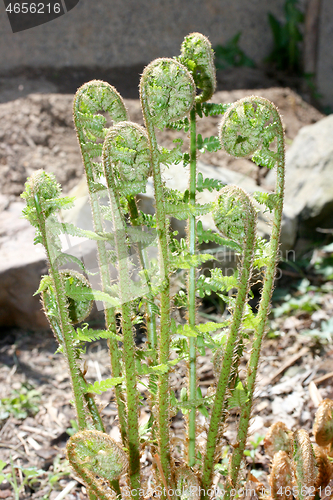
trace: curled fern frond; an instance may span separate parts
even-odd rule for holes
[[[317,470],[317,474],[315,480],[315,492],[318,492],[325,488],[329,484],[333,471],[333,467],[331,463],[324,450],[314,443],[313,448]]]
[[[199,481],[197,477],[191,469],[187,467],[178,467],[175,471],[176,488],[180,493],[179,498],[182,500],[200,500],[200,486]]]
[[[173,59],[163,58],[155,60],[146,67],[142,75],[140,83],[140,92],[142,101],[145,107],[147,106],[148,118],[158,128],[163,129],[168,123],[172,123],[185,117],[192,107],[195,99],[195,84],[191,75],[185,67]]]
[[[313,432],[316,441],[319,446],[326,446],[333,441],[333,401],[329,399],[324,399],[320,404],[316,413],[313,428]]]
[[[285,451],[279,450],[274,456],[272,463],[272,469],[271,473],[269,477],[269,482],[271,489],[271,495],[272,499],[277,500],[288,500],[289,496],[288,495],[290,486],[292,483],[293,474],[292,476],[292,467],[291,460],[288,455]]]
[[[196,102],[201,103],[210,99],[214,93],[216,88],[216,72],[214,62],[214,54],[210,43],[207,37],[199,33],[193,33],[184,38],[181,48],[181,55],[179,59],[182,64],[192,73],[196,86],[202,91],[201,94],[196,97]]]
[[[267,454],[272,457],[279,451],[283,451],[287,453],[290,458],[292,456],[293,448],[293,433],[288,429],[284,423],[280,422],[277,422],[271,426],[264,440],[264,447]]]
[[[281,152],[271,149],[271,145],[278,135],[283,136],[283,129],[280,116],[274,104],[268,100],[260,97],[251,96],[241,99],[228,108],[222,119],[219,129],[219,136],[222,147],[231,155],[235,157],[245,157],[252,156],[252,160],[259,165],[265,166],[272,169],[278,162]]]
[[[69,440],[66,447],[67,457],[71,466],[89,490],[96,494],[99,499],[106,500],[116,499],[116,493],[102,480],[112,481],[116,480],[128,470],[128,461],[126,455],[120,446],[106,434],[99,431],[91,430],[86,430],[75,433]]]
[[[248,230],[249,224],[255,225],[256,219],[256,211],[248,195],[241,188],[234,186],[226,186],[220,191],[213,214],[214,221],[216,226],[222,235],[238,243],[243,244],[245,238]]]
[[[54,174],[45,172],[45,171],[42,169],[35,171],[25,184],[25,190],[20,196],[25,200],[27,205],[23,210],[23,216],[35,227],[39,227],[41,213],[45,219],[49,218],[52,215],[56,213],[61,209],[70,208],[73,203],[73,198],[61,197],[61,187],[56,180]]]
[[[148,137],[144,128],[134,123],[124,121],[119,123],[110,129],[108,136],[108,154],[110,157],[114,172],[114,179],[117,191],[123,195],[135,194],[146,191],[146,183],[151,170],[150,161],[150,152],[148,144]]]
[[[93,80],[80,87],[76,93],[74,100],[74,119],[76,127],[81,129],[87,140],[93,142],[97,138],[104,138],[106,133],[104,126],[105,126],[107,119],[97,112],[102,111],[107,112],[114,123],[127,120],[127,111],[124,103],[120,95],[115,88],[105,82],[97,80]]]
[[[317,470],[314,453],[310,440],[309,435],[303,428],[294,432],[294,445],[293,466],[296,483],[296,496],[297,500],[301,500],[309,498],[310,493],[315,483],[315,478],[317,475]]]

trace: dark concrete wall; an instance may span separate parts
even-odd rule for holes
[[[49,23],[28,30],[13,34],[7,19],[3,2],[0,3],[0,71],[5,71],[24,66],[36,68],[43,67],[63,68],[67,66],[103,66],[108,68],[133,65],[137,63],[147,63],[156,57],[177,55],[184,36],[193,31],[199,31],[208,36],[213,44],[223,44],[240,30],[242,34],[240,45],[247,54],[257,62],[261,61],[270,52],[272,45],[272,37],[267,18],[268,10],[279,18],[283,18],[283,8],[284,0],[92,0],[81,0],[77,6],[65,15]],[[321,35],[319,46],[318,85],[324,102],[333,106],[333,92],[331,83],[333,76],[332,50],[333,44],[333,0],[322,0]]]

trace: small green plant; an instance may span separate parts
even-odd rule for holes
[[[278,69],[285,70],[292,72],[296,72],[301,70],[301,63],[299,43],[304,39],[300,30],[300,26],[304,21],[304,14],[298,9],[298,0],[286,0],[284,4],[285,18],[285,23],[281,24],[270,12],[268,16],[273,36],[274,46],[272,51],[267,60],[275,64]]]
[[[40,393],[36,390],[30,385],[30,384],[26,383],[21,386],[20,390],[14,389],[9,397],[2,398],[0,401],[0,420],[6,419],[10,416],[13,416],[18,419],[24,419],[30,416],[34,416],[39,410],[38,404],[40,400]]]
[[[253,463],[254,466],[255,464],[255,457],[256,451],[262,442],[264,438],[264,436],[259,435],[261,434],[256,433],[250,441],[250,443],[252,447],[252,449],[244,451],[244,455],[249,457],[252,459]]]
[[[28,179],[23,197],[27,204],[23,214],[36,229],[36,243],[43,243],[48,259],[49,274],[42,279],[40,287],[44,309],[59,345],[67,360],[72,383],[78,428],[68,441],[67,457],[76,474],[87,488],[91,500],[123,497],[144,498],[146,485],[140,461],[143,450],[148,446],[153,459],[153,485],[163,499],[181,497],[206,498],[220,468],[215,466],[226,458],[223,433],[229,408],[240,407],[238,432],[223,479],[228,500],[239,482],[239,473],[246,445],[261,345],[265,335],[278,254],[284,191],[284,135],[280,116],[274,104],[260,97],[249,97],[228,105],[208,103],[215,90],[215,70],[211,46],[207,38],[197,32],[185,37],[179,57],[156,59],[145,68],[140,81],[140,95],[145,128],[130,122],[122,99],[116,90],[105,82],[93,81],[82,86],[74,97],[74,121],[81,150],[89,192],[94,230],[88,231],[60,222],[57,217],[59,210],[69,208],[74,200],[62,196],[60,188],[53,175],[38,170]],[[223,186],[214,179],[205,179],[197,170],[197,151],[214,151],[221,147],[235,157],[250,157],[258,164],[277,169],[276,195],[261,200],[273,213],[272,235],[263,255],[263,242],[256,234],[257,211],[249,195],[236,186]],[[59,236],[61,232],[96,240],[101,290],[92,289],[87,279],[76,271],[60,269],[69,262],[76,265],[89,277],[89,270],[75,257],[62,251]],[[81,358],[84,342],[107,338],[110,352],[111,378],[88,385]],[[209,276],[199,275],[200,264],[212,259],[212,254],[198,251],[199,244],[210,241],[231,248],[241,256],[238,271],[232,276],[224,276],[220,268],[213,269]],[[122,444],[116,443],[107,435],[94,395],[113,388],[117,407]],[[200,322],[197,313],[199,299],[217,292],[230,313],[224,322]],[[166,188],[160,168],[172,163],[189,166],[189,185],[185,192]],[[197,372],[198,356],[205,355],[207,348],[212,350],[216,382],[207,395],[203,397]],[[170,127],[190,134],[190,150],[182,152],[182,142],[177,141],[172,151],[158,146],[155,130]],[[253,266],[265,267],[258,313],[254,313],[248,304]],[[88,324],[73,327],[88,316],[93,299],[104,301],[105,330],[92,330]],[[204,116],[223,114],[216,137],[204,138],[196,134],[197,121]],[[145,192],[148,177],[153,177],[155,212],[153,216],[140,211],[135,195]],[[186,437],[175,445],[171,433],[170,420],[180,410],[185,418]],[[183,360],[187,363],[188,373],[181,390],[170,385],[170,373]],[[170,216],[187,222],[187,238],[178,240],[169,228]],[[186,288],[171,296],[170,278],[180,270],[186,275]],[[241,382],[238,370],[251,331],[251,352],[245,379]],[[144,323],[147,333],[147,344],[137,349],[133,338],[134,325]],[[149,404],[151,416],[144,428],[139,427],[139,412],[142,404]],[[204,190],[217,191],[217,198],[206,204],[199,203],[196,195]],[[212,213],[217,231],[204,229],[200,216]],[[186,323],[177,324],[172,309],[180,306],[186,309]],[[207,419],[204,445],[199,438],[204,428],[198,421],[199,411]],[[158,262],[149,258],[149,248],[153,244],[158,246]],[[118,270],[118,280],[111,280],[111,264]],[[114,124],[106,129],[107,114]],[[106,230],[106,221],[111,221],[113,230]],[[102,196],[108,199],[108,205],[100,203]]]
[[[227,41],[225,45],[218,45],[214,46],[215,58],[215,65],[217,70],[224,69],[231,67],[241,67],[239,66],[255,67],[254,61],[245,54],[243,50],[239,46],[239,42],[241,35],[241,31],[233,37]]]
[[[6,481],[12,486],[14,493],[15,500],[19,500],[20,494],[24,489],[26,485],[31,486],[39,480],[38,478],[43,474],[44,474],[44,470],[39,470],[35,468],[26,468],[19,466],[15,466],[11,458],[10,465],[10,472],[6,473],[3,472],[4,469],[8,464],[0,459],[0,484]],[[20,470],[24,477],[20,484],[16,475],[16,470]]]
[[[15,500],[19,500],[20,493],[25,490],[26,485],[33,490],[39,488],[46,489],[47,493],[43,497],[44,500],[48,499],[51,492],[57,487],[60,480],[69,476],[71,472],[69,462],[57,455],[54,460],[50,470],[46,471],[33,467],[27,468],[20,466],[14,466],[12,459],[8,465],[5,461],[0,460],[0,484],[7,482],[12,486],[15,496]],[[20,483],[16,473],[17,469],[21,471],[24,480]],[[4,470],[9,464],[10,470],[6,474]]]

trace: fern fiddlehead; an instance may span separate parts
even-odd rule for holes
[[[208,101],[214,94],[216,87],[216,73],[212,48],[208,38],[200,33],[191,33],[190,35],[186,36],[181,46],[181,55],[178,60],[191,72],[197,88],[201,90],[200,94],[196,96],[196,102],[202,103]]]
[[[294,432],[294,447],[293,466],[296,485],[296,496],[297,500],[303,500],[311,498],[311,488],[313,488],[315,483],[315,477],[317,474],[314,452],[310,441],[309,434],[303,428]]]
[[[135,195],[146,191],[147,176],[151,175],[150,156],[150,152],[148,144],[148,137],[144,128],[132,122],[120,122],[112,128],[109,134],[109,154],[112,159],[115,186],[118,192],[127,199],[131,224],[137,227],[139,214],[135,198]],[[148,293],[147,300],[144,301],[145,306],[149,345],[152,352],[152,362],[156,365],[157,352],[156,315],[154,311],[154,297],[152,291],[148,270],[149,266],[148,258],[139,236],[137,244],[140,262],[148,289]]]
[[[193,106],[195,97],[195,84],[190,74],[185,67],[171,59],[157,59],[146,67],[140,80],[140,95],[144,119],[148,134],[155,195],[157,230],[159,242],[159,261],[160,273],[163,280],[163,287],[160,298],[161,324],[159,336],[159,364],[165,364],[169,361],[170,338],[170,294],[169,271],[168,238],[168,225],[167,216],[164,205],[164,192],[160,169],[160,155],[158,150],[155,132],[155,126],[161,128],[186,116]],[[171,483],[170,453],[169,434],[169,375],[166,373],[159,376],[158,400],[158,440],[161,465],[168,487]]]
[[[83,275],[72,270],[61,270],[59,273],[63,283],[68,311],[69,319],[72,325],[81,322],[90,314],[93,304],[91,298],[82,297],[81,299],[73,299],[69,294],[68,287],[75,287],[75,292],[79,289],[90,290],[90,284]],[[39,289],[41,292],[43,309],[60,347],[64,348],[64,341],[59,320],[60,314],[57,303],[56,296],[52,281],[49,276],[45,276],[41,281]],[[97,407],[96,403],[92,394],[86,393],[84,396],[95,429],[100,431],[105,432],[104,425]],[[84,374],[80,372],[81,377],[85,383]],[[80,354],[78,349],[77,357],[79,360]]]
[[[72,199],[60,198],[61,194],[61,190],[53,174],[48,174],[41,170],[37,170],[29,179],[25,185],[25,191],[21,196],[26,200],[27,206],[22,213],[37,230],[36,242],[42,243],[46,251],[50,276],[54,292],[58,316],[59,327],[61,334],[62,343],[66,356],[71,377],[76,411],[80,430],[85,428],[87,416],[84,397],[85,387],[77,362],[75,343],[75,333],[69,317],[68,305],[64,287],[60,272],[55,263],[57,257],[60,252],[61,245],[57,235],[47,231],[47,224],[53,221],[60,208],[65,208],[72,205]]]
[[[333,442],[333,401],[329,399],[324,399],[320,404],[316,413],[313,428],[313,433],[315,437],[316,443],[320,446],[326,446]]]
[[[191,469],[187,467],[178,467],[175,471],[175,479],[176,491],[180,492],[179,496],[180,500],[200,500],[200,485],[199,481],[197,477]]]
[[[95,494],[100,500],[115,500],[117,497],[116,491],[110,488],[106,482],[112,482],[117,480],[128,470],[128,461],[125,453],[118,444],[111,439],[107,434],[98,431],[86,430],[75,433],[69,440],[66,447],[67,457],[71,466],[91,493]]]
[[[275,500],[287,500],[288,496],[287,494],[293,479],[293,472],[291,460],[287,453],[281,450],[274,454],[271,473],[269,478],[269,482],[271,490],[271,497]]]
[[[226,237],[243,246],[243,254],[238,285],[238,290],[227,342],[220,371],[207,437],[207,442],[202,477],[202,485],[205,492],[210,488],[216,449],[221,420],[233,362],[234,349],[237,342],[248,292],[255,246],[256,230],[256,211],[248,195],[240,188],[233,186],[225,186],[220,192],[214,212],[214,221],[219,231]]]
[[[107,83],[95,80],[85,84],[79,88],[75,96],[73,105],[74,121],[81,150],[88,188],[94,229],[98,233],[102,233],[104,230],[96,182],[101,172],[101,165],[94,162],[94,158],[102,155],[102,142],[98,143],[98,139],[103,140],[108,132],[105,128],[106,118],[97,112],[104,111],[108,113],[113,122],[118,122],[127,119],[127,111],[121,97],[115,89]],[[107,292],[111,282],[110,272],[105,241],[99,240],[97,244],[97,251],[100,270],[101,283],[103,292]],[[121,433],[124,445],[126,443],[126,411],[121,386],[117,385],[115,391]],[[111,337],[108,341],[112,373],[113,377],[121,377],[120,356],[117,341]],[[114,308],[104,303],[106,329],[113,334],[117,333]]]
[[[237,439],[238,446],[234,450],[232,456],[229,475],[229,484],[226,494],[228,500],[230,495],[230,489],[236,487],[240,465],[245,447],[253,399],[257,371],[262,341],[265,331],[276,269],[282,218],[284,187],[285,152],[284,141],[284,133],[280,115],[274,104],[264,98],[252,96],[242,99],[231,106],[223,117],[220,127],[220,136],[221,144],[228,153],[237,157],[252,156],[252,160],[261,165],[271,168],[277,166],[277,180],[274,201],[274,210],[272,230],[270,240],[268,261],[266,267],[259,308],[256,320],[256,326],[250,358],[248,364],[246,386],[248,398],[241,410]],[[276,138],[276,151],[271,149],[271,145]]]
[[[110,129],[104,142],[102,158],[104,171],[106,179],[114,229],[114,237],[119,277],[119,293],[121,304],[121,321],[123,337],[123,357],[124,361],[127,399],[127,433],[128,441],[130,478],[132,490],[140,489],[140,465],[138,419],[138,397],[135,362],[135,349],[132,326],[131,289],[130,269],[128,263],[128,252],[126,236],[126,229],[120,204],[118,190],[116,185],[119,181],[120,173],[117,169],[117,155],[121,126],[117,126]],[[122,172],[123,179],[126,183],[126,174],[130,177],[131,181],[135,184],[142,180],[143,173],[138,169],[130,168],[128,172]],[[131,128],[131,123],[126,125]],[[148,174],[149,168],[145,173]]]
[[[266,454],[272,457],[279,451],[283,451],[287,453],[290,458],[292,456],[293,448],[293,436],[292,432],[288,429],[284,423],[280,422],[277,422],[271,426],[265,437],[264,442],[264,446]]]
[[[181,48],[181,55],[178,60],[189,70],[192,75],[197,88],[201,90],[201,94],[196,96],[196,102],[202,103],[211,98],[215,90],[216,84],[215,67],[213,59],[213,52],[209,40],[203,35],[199,33],[192,33],[184,39]],[[196,166],[197,154],[196,113],[196,108],[194,105],[190,112],[190,168],[189,191],[189,203],[195,206],[196,200],[197,178]],[[196,355],[196,338],[193,337],[188,340],[189,346],[189,401],[195,401],[197,396]],[[189,305],[188,320],[190,326],[195,328],[196,322],[196,266],[191,266],[188,276],[188,301]],[[189,465],[193,466],[195,461],[196,419],[196,408],[192,408],[189,413],[188,426],[188,455]],[[195,255],[196,249],[196,219],[195,215],[190,215],[189,220],[188,231],[189,249],[190,255]]]

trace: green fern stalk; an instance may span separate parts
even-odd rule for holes
[[[220,232],[226,237],[238,243],[243,243],[243,256],[240,268],[239,285],[227,342],[224,351],[223,360],[217,385],[215,397],[208,430],[202,477],[202,486],[205,492],[210,489],[214,465],[215,453],[219,435],[227,391],[230,379],[230,375],[234,360],[234,349],[238,342],[243,315],[249,287],[249,282],[251,275],[255,244],[256,232],[256,211],[249,197],[242,189],[230,185],[221,190],[214,216],[215,223]]]
[[[189,203],[195,205],[196,199],[196,156],[197,152],[196,147],[196,116],[195,107],[193,107],[190,113],[190,172]],[[197,397],[196,353],[196,337],[189,337],[189,401],[195,401]],[[189,306],[188,321],[190,326],[195,328],[196,324],[196,267],[192,266],[189,271],[188,280],[188,300]],[[188,465],[192,467],[195,463],[196,449],[195,451],[196,439],[196,409],[195,407],[190,410],[189,416],[188,441]],[[196,247],[196,219],[195,215],[190,215],[189,220],[188,234],[189,242],[189,249],[190,255],[195,255]]]
[[[109,154],[112,159],[115,187],[119,195],[126,197],[131,225],[137,228],[140,221],[135,195],[146,191],[146,183],[151,171],[150,162],[150,151],[148,145],[148,137],[144,128],[132,122],[120,122],[112,128],[112,141],[109,139]],[[141,231],[141,235],[136,231],[138,254],[148,292],[143,299],[146,315],[149,345],[152,353],[150,358],[153,364],[157,364],[157,348],[156,315],[154,311],[154,299],[149,274],[149,264],[143,243],[146,232]],[[151,375],[151,382],[155,375]]]
[[[197,88],[202,92],[196,96],[196,102],[201,103],[210,99],[215,91],[216,85],[215,67],[213,60],[213,53],[210,42],[206,37],[199,33],[192,33],[184,39],[181,48],[181,55],[178,60],[189,70],[192,75]],[[190,169],[189,192],[189,203],[195,207],[196,202],[196,190],[197,174],[196,169],[197,151],[196,118],[196,107],[194,106],[190,113]],[[196,351],[196,337],[190,337],[188,342],[189,344],[189,401],[194,402],[197,398]],[[196,266],[191,266],[188,276],[188,299],[189,307],[188,320],[190,327],[196,328]],[[188,460],[189,466],[194,466],[196,458],[196,408],[194,407],[189,411],[188,436]],[[195,255],[197,238],[196,233],[196,215],[189,215],[188,230],[189,249],[190,255]]]
[[[149,346],[151,350],[151,358],[153,366],[157,364],[157,337],[156,316],[153,305],[154,298],[148,271],[149,267],[148,256],[141,242],[137,242],[140,263],[145,276],[146,283],[148,288],[147,300],[144,300],[144,305],[146,313],[146,320],[148,339]],[[138,225],[139,214],[136,202],[134,196],[128,196],[127,199],[129,210],[131,224],[135,227]],[[151,377],[155,377],[152,374]]]
[[[112,152],[113,146],[112,141],[116,139],[113,128],[111,128],[104,141],[102,158],[105,176],[107,183],[109,197],[113,220],[115,246],[117,258],[117,264],[119,276],[119,296],[121,303],[121,320],[123,339],[123,357],[125,369],[126,390],[127,398],[127,435],[129,455],[129,469],[131,486],[134,491],[140,488],[140,458],[139,443],[138,420],[138,397],[135,362],[135,348],[131,318],[132,314],[131,299],[131,285],[130,272],[128,262],[128,253],[126,235],[126,229],[121,210],[119,196],[116,188]]]
[[[94,155],[100,156],[102,149],[102,144],[98,143],[98,139],[104,139],[106,134],[105,124],[106,118],[96,113],[101,110],[106,111],[115,123],[127,119],[127,111],[121,97],[115,89],[107,83],[95,80],[85,84],[79,88],[75,96],[73,105],[74,121],[81,150],[88,188],[94,229],[96,233],[103,233],[104,229],[102,216],[99,204],[99,197],[96,188],[96,181],[101,173],[98,164],[93,162]],[[100,271],[102,290],[106,293],[111,283],[110,272],[105,241],[97,240],[97,252]],[[127,445],[126,412],[121,386],[117,384],[115,391],[121,434],[124,445]],[[121,377],[120,355],[117,340],[111,337],[108,341],[112,373],[112,377]],[[114,308],[108,304],[104,304],[106,329],[115,335],[117,331]]]
[[[37,230],[37,236],[36,241],[43,244],[45,249],[48,263],[49,273],[52,279],[56,303],[59,315],[58,320],[63,340],[63,345],[70,373],[79,428],[85,429],[87,422],[87,415],[84,396],[85,392],[85,385],[80,371],[77,364],[77,354],[75,346],[75,333],[70,321],[66,296],[60,273],[55,263],[57,255],[59,252],[59,244],[55,236],[49,233],[46,226],[47,221],[51,221],[59,210],[61,206],[65,206],[67,200],[60,200],[61,190],[52,174],[46,174],[43,170],[38,170],[30,177],[25,186],[25,192],[21,195],[27,201],[27,207],[23,212],[24,215]]]
[[[277,164],[277,180],[274,201],[275,205],[272,230],[270,242],[268,259],[256,322],[257,326],[255,331],[253,343],[247,371],[246,387],[248,398],[241,410],[237,439],[237,446],[234,450],[232,456],[229,475],[229,484],[226,495],[227,500],[230,495],[230,488],[236,488],[239,470],[246,442],[253,400],[257,370],[260,356],[261,346],[266,327],[278,257],[279,242],[281,227],[283,207],[285,158],[284,133],[280,115],[274,104],[263,98],[253,96],[240,100],[229,109],[221,123],[221,140],[227,152],[236,156],[242,156],[253,155],[251,159],[259,164],[272,168]],[[277,152],[270,150],[270,145],[276,137],[277,143]]]
[[[160,298],[160,309],[159,364],[166,364],[169,360],[171,318],[170,317],[170,292],[168,242],[168,222],[164,204],[164,190],[160,168],[160,155],[158,150],[154,126],[162,128],[169,123],[178,120],[188,113],[194,104],[194,82],[189,72],[182,65],[171,59],[157,59],[145,68],[140,83],[140,95],[144,119],[148,134],[155,195],[157,229],[159,244],[159,261],[160,273],[163,283]],[[172,484],[170,461],[169,419],[169,373],[159,375],[158,402],[158,435],[159,455],[164,476],[168,487]]]

